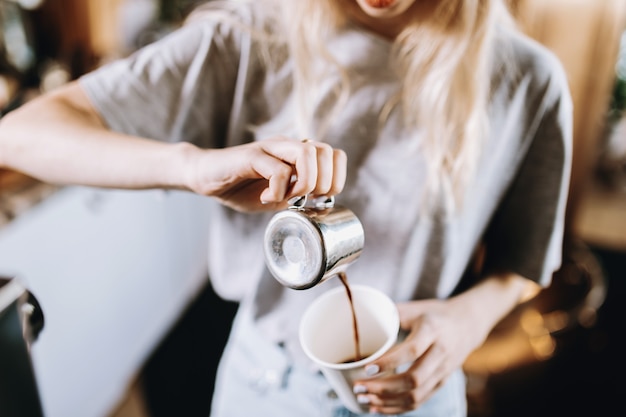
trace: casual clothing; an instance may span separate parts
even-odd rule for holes
[[[284,417],[351,417],[356,416],[343,405],[322,374],[309,367],[295,366],[281,347],[268,341],[255,327],[251,314],[242,311],[237,317],[233,327],[237,329],[233,334],[224,356],[212,406],[213,415],[220,417],[259,416]],[[465,378],[461,370],[457,370],[449,379],[427,402],[416,411],[402,415],[406,417],[429,417],[436,416],[459,417],[468,415],[465,399]]]
[[[487,243],[487,266],[516,272],[544,286],[559,265],[571,155],[571,102],[564,73],[557,59],[544,48],[521,35],[501,29],[502,42],[510,49],[510,71],[494,74],[489,114],[489,137],[461,210],[449,218],[440,215],[424,216],[420,197],[425,175],[424,158],[412,151],[410,143],[420,136],[402,127],[400,108],[395,108],[382,128],[378,128],[379,112],[401,85],[390,63],[391,42],[359,27],[348,26],[326,43],[331,53],[355,75],[346,107],[334,117],[324,141],[348,154],[348,173],[345,191],[336,197],[336,202],[354,211],[365,227],[365,247],[361,256],[348,270],[349,282],[379,288],[397,301],[448,297],[457,289],[479,242]],[[263,65],[260,42],[251,31],[229,19],[199,19],[126,59],[108,65],[82,78],[80,82],[111,129],[168,142],[189,141],[203,147],[225,147],[260,140],[275,134],[300,138],[293,124],[295,101],[292,92],[292,63],[288,58],[270,67]],[[216,204],[211,212],[209,272],[214,287],[223,297],[241,301],[241,310],[228,345],[217,383],[216,404],[244,407],[248,400],[240,394],[237,404],[222,402],[219,397],[230,390],[223,381],[229,382],[252,339],[277,352],[292,375],[313,374],[303,383],[324,385],[299,347],[297,328],[302,312],[317,295],[340,283],[335,279],[303,292],[282,287],[265,269],[262,247],[263,231],[272,214],[242,214]],[[322,95],[317,105],[320,121],[340,79],[331,74],[318,87]],[[260,25],[254,5],[237,2],[230,11],[247,25]],[[249,368],[270,370],[275,367],[265,355],[250,356]],[[264,412],[263,406],[280,408],[268,394],[266,402],[250,400],[256,411],[239,414],[278,415]],[[284,401],[317,401],[295,389]],[[267,393],[252,389],[262,399]],[[306,415],[292,410],[291,415]],[[464,395],[463,386],[456,395]]]

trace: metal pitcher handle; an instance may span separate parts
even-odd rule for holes
[[[289,209],[293,209],[300,210],[307,208],[318,209],[326,209],[333,208],[335,201],[334,196],[327,196],[313,197],[305,195],[294,197],[289,200]]]

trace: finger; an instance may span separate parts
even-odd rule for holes
[[[312,191],[314,195],[324,196],[329,195],[333,185],[334,171],[335,166],[334,159],[334,152],[332,147],[327,144],[319,142],[310,142],[315,146],[317,153],[317,181],[314,190]]]
[[[332,196],[340,193],[344,188],[347,175],[347,156],[343,150],[333,149],[330,145],[320,142],[307,140],[307,143],[313,144],[317,150],[317,166],[318,164],[317,181],[313,194],[320,196]]]
[[[377,360],[366,366],[366,373],[371,376],[385,372],[395,372],[397,368],[413,363],[423,356],[435,341],[435,333],[428,331],[418,324],[412,330],[407,336],[404,341],[400,342]]]
[[[285,183],[285,187],[290,190],[283,198],[289,198],[300,195],[306,195],[313,191],[316,185],[318,172],[317,159],[317,149],[312,143],[304,142],[283,138],[275,138],[257,142],[265,153],[286,163],[294,167],[295,182],[291,183],[291,174]]]
[[[383,398],[375,395],[365,394],[360,395],[357,397],[357,401],[362,404],[368,404],[370,408],[370,412],[375,412],[383,414],[401,414],[413,410],[419,406],[419,405],[409,393],[405,393],[401,395],[390,396]]]
[[[369,411],[370,413],[390,415],[399,415],[415,410],[418,406],[399,405],[395,405],[391,406],[383,405],[379,406],[371,405]]]
[[[308,142],[306,143],[299,143],[300,147],[299,155],[296,157],[295,164],[295,181],[292,185],[291,189],[287,196],[289,198],[296,196],[308,195],[314,191],[316,187],[319,175],[317,157],[317,147],[312,143]]]
[[[432,300],[422,300],[418,302],[413,301],[404,303],[400,302],[396,304],[400,318],[400,327],[403,329],[411,329],[416,321],[421,316],[428,313],[433,307],[431,301]]]
[[[328,192],[330,196],[338,194],[343,190],[346,181],[347,173],[347,157],[346,153],[342,150],[338,149],[333,149],[333,176],[331,186]]]
[[[383,414],[398,414],[414,410],[419,407],[431,398],[438,389],[446,383],[446,378],[442,379],[433,379],[411,391],[398,394],[383,394],[379,395],[373,394],[360,394],[357,398],[361,404],[370,404],[370,412],[377,412]]]
[[[359,382],[358,385],[363,386],[360,390],[380,397],[395,396],[407,393],[416,388],[417,384],[414,378],[410,374],[404,373],[373,379],[363,383]]]
[[[393,397],[414,391],[418,391],[423,389],[430,390],[443,377],[444,373],[443,364],[440,357],[436,355],[430,355],[430,351],[417,360],[403,372],[369,380],[358,384],[364,387],[359,389],[370,394],[374,394],[382,398]]]
[[[262,152],[252,158],[252,168],[260,177],[268,180],[268,187],[261,193],[260,198],[263,203],[277,203],[283,201],[285,198],[293,170],[293,167],[279,159],[273,157]]]
[[[445,379],[437,379],[431,378],[429,381],[414,388],[414,389],[398,393],[392,393],[386,392],[378,394],[374,393],[362,393],[357,395],[357,401],[362,404],[368,404],[370,407],[370,412],[375,412],[383,414],[399,414],[417,409],[419,407],[431,398],[434,393],[445,383]]]

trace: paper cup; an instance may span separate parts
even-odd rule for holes
[[[368,412],[368,407],[359,404],[353,391],[353,381],[367,377],[364,371],[364,367],[384,354],[397,340],[399,329],[399,318],[396,305],[386,294],[373,288],[360,285],[350,286],[358,327],[362,359],[355,362],[345,362],[355,357],[354,328],[349,299],[345,287],[337,287],[323,294],[308,307],[301,320],[299,331],[300,342],[304,351],[318,366],[347,409],[357,413]]]

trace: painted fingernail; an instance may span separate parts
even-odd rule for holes
[[[367,376],[373,376],[379,373],[380,369],[378,365],[374,364],[370,364],[365,367],[365,372]]]
[[[358,384],[353,387],[353,392],[356,394],[366,393],[367,392],[367,388],[363,385]]]
[[[370,400],[368,396],[364,395],[358,395],[357,398],[357,402],[360,404],[369,404],[370,402]]]

